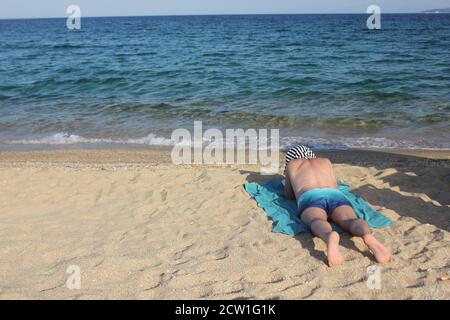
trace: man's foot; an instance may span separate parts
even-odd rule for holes
[[[344,260],[339,250],[339,242],[340,238],[338,233],[334,231],[329,234],[327,241],[327,253],[328,263],[330,267],[338,266],[339,265],[343,264]]]
[[[391,252],[371,234],[368,234],[363,237],[364,241],[369,248],[372,252],[375,257],[376,261],[379,263],[384,263],[391,262],[393,259]]]

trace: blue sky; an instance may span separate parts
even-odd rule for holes
[[[11,18],[64,17],[67,6],[73,3],[81,7],[83,16],[112,16],[135,15],[168,15],[211,14],[294,13],[365,13],[367,7],[372,4],[380,5],[382,12],[416,12],[428,9],[450,7],[450,0],[372,0],[368,1],[364,0],[268,0],[119,0],[7,0],[0,0],[0,19]]]

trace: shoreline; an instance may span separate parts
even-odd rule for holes
[[[165,163],[171,163],[170,158],[171,146],[138,146],[96,147],[88,148],[84,147],[70,148],[66,148],[19,150],[0,150],[0,164],[8,161],[27,162],[56,162],[67,161],[86,162],[105,161],[112,162],[116,161],[119,163],[130,161],[130,162],[137,163],[154,158]],[[391,154],[394,158],[402,156],[409,156],[426,159],[439,160],[450,160],[450,150],[418,150],[404,149],[352,149],[344,150],[314,149],[317,154],[326,157],[343,157],[355,155],[361,157],[377,154]],[[280,149],[280,159],[284,158],[285,151]],[[112,157],[117,155],[117,159]]]

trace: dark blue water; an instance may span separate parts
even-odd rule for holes
[[[0,20],[0,144],[17,143],[46,143],[50,144],[116,142],[165,144],[174,128],[192,128],[194,120],[202,120],[204,127],[233,128],[280,128],[283,143],[304,142],[319,145],[381,148],[450,149],[450,15],[422,15],[382,15],[382,31],[369,31],[365,26],[368,15],[279,15],[91,18],[82,19],[82,30],[67,31],[65,19],[21,20]]]

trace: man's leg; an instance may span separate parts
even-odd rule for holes
[[[362,237],[364,241],[374,255],[378,263],[384,263],[392,261],[392,256],[389,250],[371,234],[370,230],[366,221],[358,219],[352,207],[347,205],[343,205],[336,208],[333,212],[331,216],[331,220],[348,232],[355,236]]]
[[[309,226],[313,234],[319,237],[324,240],[327,244],[327,255],[328,263],[330,267],[339,265],[343,263],[343,259],[340,253],[339,248],[339,234],[332,230],[331,224],[327,222],[327,213],[323,209],[319,208],[312,207],[305,209],[301,215],[301,219],[305,224]]]

